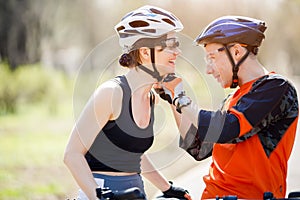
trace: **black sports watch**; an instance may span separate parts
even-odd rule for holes
[[[176,111],[180,113],[181,113],[181,110],[182,108],[187,106],[191,104],[192,101],[190,97],[183,95],[185,96],[181,96],[177,98]]]

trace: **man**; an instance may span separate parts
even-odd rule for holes
[[[285,198],[286,190],[287,163],[292,150],[295,137],[298,115],[298,104],[296,90],[286,78],[274,72],[268,72],[257,59],[258,48],[264,38],[265,22],[255,19],[239,16],[225,16],[212,21],[195,40],[198,45],[203,45],[206,53],[207,73],[213,75],[223,88],[238,88],[233,94],[226,98],[221,109],[216,111],[210,111],[199,109],[183,91],[181,79],[172,74],[166,77],[161,84],[165,92],[160,95],[173,104],[176,121],[181,133],[181,147],[197,160],[202,160],[212,155],[212,161],[208,175],[203,178],[206,185],[202,195],[202,199],[213,198],[217,196],[235,195],[239,198],[248,198],[261,199],[265,191],[272,192],[276,198]]]

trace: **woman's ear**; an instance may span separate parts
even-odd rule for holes
[[[146,61],[150,59],[150,49],[147,47],[141,47],[139,50],[139,54],[141,58],[142,61],[146,60],[144,61]]]

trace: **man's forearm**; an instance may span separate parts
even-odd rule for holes
[[[190,122],[194,124],[193,125],[197,128],[198,128],[198,118],[200,110],[198,107],[198,105],[192,102],[191,104],[187,106],[182,108],[181,111],[182,109],[182,114],[183,118],[185,118],[189,119]]]
[[[187,106],[182,108],[182,112],[181,114],[176,111],[176,107],[172,105],[172,109],[175,119],[177,126],[178,127],[182,138],[184,139],[192,123],[197,129],[198,127],[198,118],[199,110],[197,105],[192,102],[191,104]]]

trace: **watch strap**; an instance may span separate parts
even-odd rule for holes
[[[178,100],[177,99],[176,111],[180,113],[182,113],[181,109],[184,107],[185,107],[191,104],[192,100],[191,101],[190,97],[186,96],[181,96],[177,98]],[[189,100],[189,101],[183,104],[184,103],[180,103],[180,99],[182,98],[188,98]]]

